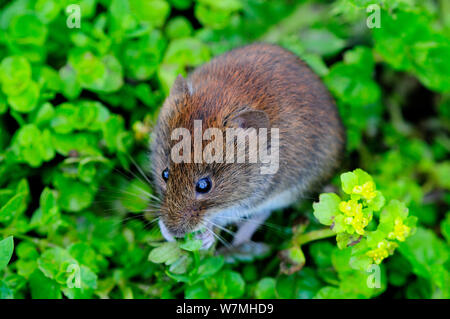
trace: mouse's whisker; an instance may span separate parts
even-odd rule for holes
[[[110,216],[102,216],[103,219],[108,220],[114,220],[113,226],[122,225],[123,225],[128,221],[133,219],[137,219],[136,220],[143,218],[140,216],[127,216],[127,217],[108,215]]]
[[[145,194],[140,194],[127,191],[123,190],[121,190],[116,193],[119,195],[126,195],[137,198],[142,200],[146,200],[147,198],[143,195]],[[118,197],[115,199],[123,199],[122,197]]]
[[[144,229],[148,229],[146,228],[150,226],[154,223],[160,220],[160,217],[158,216],[159,217],[155,217],[155,218],[144,223]]]
[[[124,167],[123,169],[127,172],[132,175],[131,177],[123,172],[123,171],[118,168],[114,168],[114,171],[120,174],[121,178],[122,178],[126,181],[131,181],[133,177],[139,180],[141,183],[146,184],[146,182],[144,181],[133,173],[133,172],[128,169]]]
[[[235,235],[235,232],[232,231],[220,225],[215,223],[210,220],[207,219],[206,222],[219,229],[233,236]]]
[[[152,183],[149,178],[145,173],[143,170],[133,158],[128,154],[127,155],[130,160],[138,170],[139,172],[145,180],[146,180],[149,185],[152,185]],[[135,174],[130,171],[130,173],[131,173],[138,178]]]
[[[233,217],[224,216],[220,216],[220,218],[231,220],[232,222],[235,221],[245,222],[252,223],[259,225],[268,229],[275,232],[276,233],[281,236],[282,235],[288,235],[289,231],[279,225],[271,223],[266,221],[262,223],[258,221],[254,221],[250,218],[246,217],[232,216]]]
[[[148,204],[146,207],[146,209],[154,209],[159,210],[161,207],[161,205],[157,204]]]
[[[134,186],[141,194],[139,195],[145,196],[144,198],[135,193],[127,192],[126,190],[106,187],[102,187],[103,191],[103,193],[109,193],[107,194],[113,193],[119,195],[127,194],[128,195],[141,198],[142,199],[149,199],[146,197],[149,197],[154,200],[156,201],[160,201],[160,199],[154,195],[138,186]]]
[[[161,199],[158,197],[152,194],[149,194],[149,197],[154,200],[158,202],[161,202]]]
[[[212,230],[211,230],[209,226],[203,222],[201,222],[201,223],[209,233],[210,233],[225,246],[228,248],[232,247],[231,246],[231,244],[227,242],[224,238],[217,234]]]
[[[160,199],[152,194],[138,187],[137,186],[137,191],[141,191],[139,193],[135,193],[124,190],[112,190],[111,193],[115,193],[117,195],[127,195],[138,198],[142,200],[154,201],[155,202],[160,203]],[[114,199],[118,199],[119,200],[123,198],[121,197],[117,197]]]
[[[129,154],[127,154],[127,155],[136,167],[145,180],[144,180],[136,174],[129,169],[125,168],[124,169],[143,184],[147,184],[151,186],[152,184],[150,180],[139,165],[133,160]],[[149,192],[138,186],[134,186],[139,190],[141,191],[147,196],[148,196],[157,201],[161,201],[159,200],[161,199],[154,195]],[[130,178],[118,169],[116,167],[115,170],[116,171],[126,179],[128,180]]]
[[[154,209],[147,209],[140,211],[143,213],[159,213],[160,211],[160,210],[156,208]]]

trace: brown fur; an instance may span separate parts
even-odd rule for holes
[[[297,187],[299,196],[316,184],[331,176],[344,149],[345,139],[343,127],[332,98],[318,77],[295,55],[275,45],[263,44],[254,44],[230,51],[195,70],[188,78],[193,92],[189,93],[189,85],[179,78],[162,108],[154,134],[152,148],[152,168],[157,190],[162,199],[161,218],[169,230],[177,236],[197,228],[204,215],[240,203],[245,207],[250,207],[287,189]],[[171,141],[170,136],[172,129],[181,127],[188,128],[193,136],[193,120],[202,119],[204,128],[213,127],[224,129],[231,124],[226,121],[247,108],[263,111],[267,114],[270,126],[280,130],[280,167],[275,175],[260,175],[259,164],[174,164],[170,158],[170,149],[178,141]],[[214,186],[210,193],[199,196],[195,191],[195,184],[198,179],[208,175],[212,178]],[[167,183],[162,180],[161,173],[167,166],[170,170],[170,177]]]

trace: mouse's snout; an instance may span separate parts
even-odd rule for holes
[[[159,225],[162,233],[167,240],[171,240],[169,238],[179,237],[184,237],[185,234],[192,232],[196,230],[202,225],[201,220],[201,215],[198,209],[190,209],[178,210],[174,212],[169,211],[162,215]]]
[[[186,231],[178,228],[168,227],[166,225],[162,219],[159,221],[159,225],[161,233],[166,240],[169,241],[175,241],[175,238],[180,238],[185,236]]]
[[[173,237],[182,238],[187,233],[189,233],[189,229],[186,224],[180,223],[167,223],[167,227],[166,224],[163,220],[163,223],[166,229],[166,231],[170,233]]]

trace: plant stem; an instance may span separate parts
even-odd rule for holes
[[[313,241],[326,238],[332,237],[336,235],[336,233],[332,230],[328,228],[324,228],[324,229],[317,230],[306,233],[298,234],[300,235],[295,236],[293,241],[298,245],[300,246],[310,242]]]
[[[34,238],[24,234],[10,233],[8,231],[8,235],[10,235],[16,238],[34,243],[37,246],[41,249],[43,248],[41,247],[58,247],[58,246],[52,243],[51,243],[44,239]],[[5,235],[5,232],[1,232],[4,233]]]

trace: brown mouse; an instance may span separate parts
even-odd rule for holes
[[[345,133],[333,99],[317,75],[294,54],[278,46],[269,44],[253,44],[233,50],[215,58],[192,72],[187,79],[178,76],[162,108],[152,137],[151,154],[152,172],[157,192],[161,199],[159,222],[164,238],[171,240],[194,231],[200,231],[206,249],[214,242],[213,227],[221,228],[232,223],[241,223],[233,241],[234,246],[249,240],[256,229],[269,216],[271,211],[288,206],[331,176],[337,167],[345,146]],[[266,145],[260,142],[267,150],[278,152],[275,172],[263,174],[261,168],[268,163],[248,161],[251,151],[248,145],[245,149],[245,162],[212,161],[205,156],[195,159],[195,141],[189,142],[189,147],[174,153],[173,148],[181,141],[172,135],[175,129],[182,128],[194,136],[195,120],[200,124],[202,134],[209,128],[219,129],[225,139],[227,128],[239,128],[245,131],[268,132]],[[175,153],[191,161],[173,161]],[[211,140],[201,140],[200,145],[204,148]],[[242,142],[237,139],[230,142],[235,146]]]

